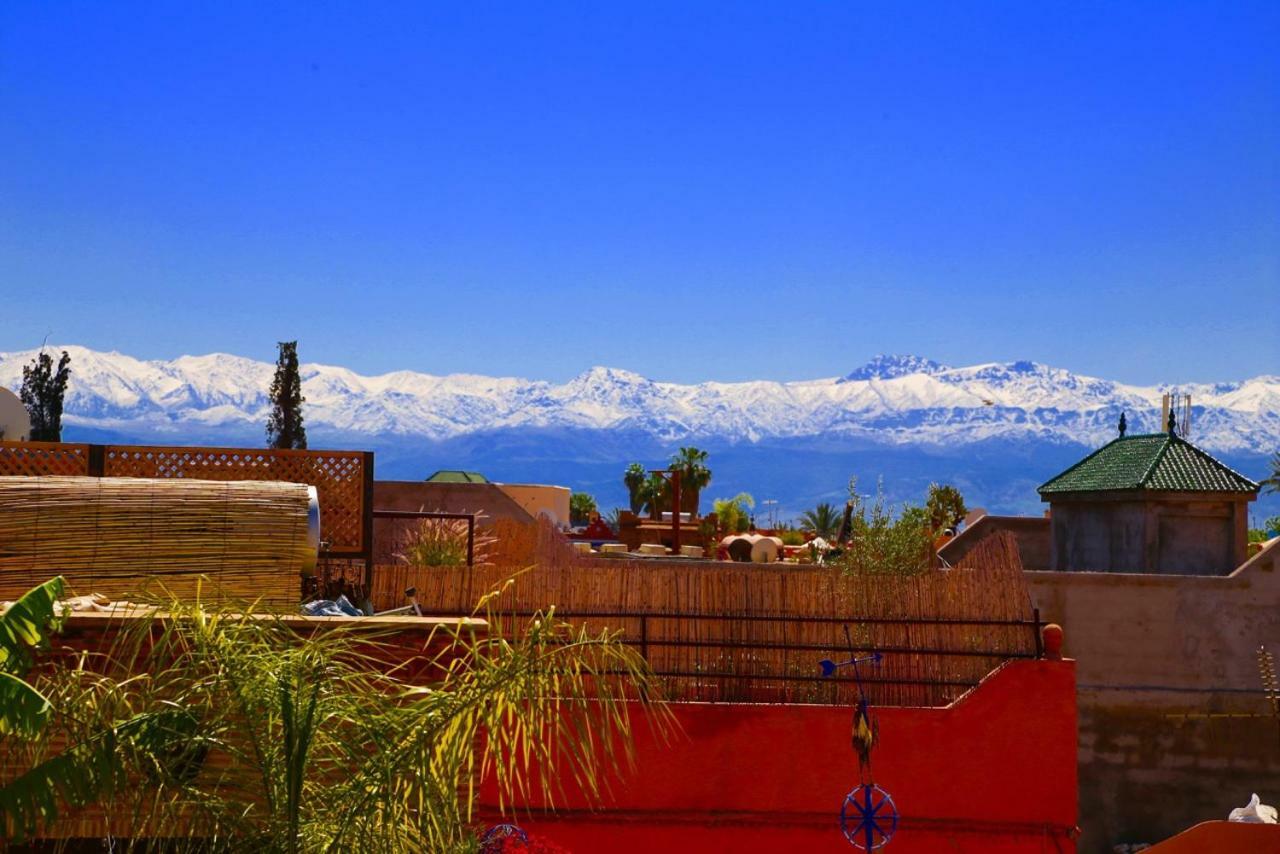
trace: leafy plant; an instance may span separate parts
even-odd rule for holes
[[[1248,531],[1248,542],[1252,543],[1269,541],[1273,537],[1280,536],[1280,516],[1275,516],[1267,519],[1262,523],[1260,528],[1250,528]]]
[[[930,528],[936,532],[952,527],[962,520],[968,512],[960,492],[954,486],[932,483],[929,487],[926,506]]]
[[[0,735],[16,735],[34,738],[43,728],[52,710],[48,700],[25,679],[32,665],[35,651],[48,646],[50,634],[58,629],[61,619],[57,613],[57,603],[63,597],[64,581],[60,576],[30,590],[0,614]]]
[[[38,672],[38,683],[55,709],[32,750],[8,750],[0,767],[0,818],[6,838],[17,839],[51,826],[68,806],[98,805],[114,825],[140,837],[165,841],[165,850],[297,852],[475,850],[472,822],[478,778],[492,777],[504,805],[535,792],[553,805],[569,782],[592,798],[604,793],[610,774],[630,761],[631,707],[627,701],[655,697],[658,686],[640,655],[608,631],[593,635],[562,623],[551,610],[533,618],[516,638],[497,633],[504,621],[489,611],[493,596],[482,599],[480,613],[491,618],[487,636],[467,628],[439,629],[429,658],[406,675],[403,647],[351,624],[301,634],[270,614],[177,601],[141,616],[119,634],[104,655],[55,659]],[[667,719],[660,706],[650,706],[660,728]]]
[[[896,514],[885,497],[882,483],[878,483],[875,495],[869,503],[858,494],[856,477],[849,484],[850,498],[853,504],[851,537],[840,555],[834,557],[834,561],[850,572],[912,574],[930,569],[934,562],[930,512],[925,508],[905,502]]]
[[[467,564],[468,548],[468,525],[467,520],[429,517],[418,520],[401,539],[398,551],[393,556],[410,566],[423,567],[463,566]],[[490,549],[495,541],[494,537],[483,532],[478,516],[472,536],[472,564],[479,565],[488,563]]]
[[[729,499],[716,499],[713,503],[713,509],[716,514],[720,528],[727,533],[744,533],[750,528],[750,512],[755,506],[754,498],[750,494],[743,492]]]
[[[63,350],[55,371],[50,355],[42,350],[31,364],[23,367],[20,397],[29,414],[31,423],[30,440],[56,442],[61,441],[61,424],[64,397],[70,374],[70,355]]]
[[[801,527],[815,536],[829,541],[834,540],[838,533],[842,518],[840,511],[833,505],[827,502],[821,502],[813,509],[805,512],[801,517],[800,522]]]

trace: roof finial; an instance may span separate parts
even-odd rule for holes
[[[1169,413],[1167,425],[1168,432],[1170,436],[1176,436],[1176,414],[1173,408],[1171,406]]]
[[[1123,410],[1120,416],[1118,428],[1119,430],[1119,436],[1123,438],[1126,434],[1127,426],[1126,416]]]

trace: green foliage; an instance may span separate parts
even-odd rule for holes
[[[852,478],[848,487],[853,506],[851,539],[834,561],[850,572],[911,574],[931,569],[934,559],[930,513],[926,508],[905,503],[896,514],[885,498],[882,484],[878,483],[876,494],[870,502],[864,501],[857,491],[857,480]]]
[[[659,474],[651,474],[640,489],[640,495],[643,500],[643,510],[655,517],[670,507],[669,483]]]
[[[467,565],[468,525],[465,520],[457,519],[425,518],[420,520],[401,540],[394,556],[405,564],[422,568]],[[474,564],[484,564],[487,559],[487,553],[495,539],[476,530],[472,536],[472,555]]]
[[[954,486],[931,483],[929,489],[926,504],[929,526],[935,532],[950,528],[964,518],[968,511],[960,493]]]
[[[62,619],[57,612],[57,602],[63,597],[64,583],[62,577],[58,577],[30,590],[0,614],[0,734],[34,738],[44,727],[51,713],[51,705],[45,696],[25,679],[33,663],[35,651],[48,647],[50,636],[60,628]]]
[[[64,396],[70,373],[70,355],[63,350],[55,371],[50,355],[42,350],[30,365],[24,366],[20,397],[29,414],[31,423],[30,440],[56,442],[61,441],[61,422]]]
[[[624,473],[624,483],[628,491],[630,512],[638,514],[642,511],[646,503],[643,492],[646,483],[649,477],[647,470],[641,463],[635,462],[629,465]]]
[[[51,706],[47,698],[21,677],[0,670],[0,736],[12,734],[30,738],[38,734],[47,721],[51,711]]]
[[[584,525],[589,523],[591,513],[598,512],[597,503],[593,496],[584,492],[572,492],[570,500],[570,519],[572,525]]]
[[[61,619],[57,612],[57,604],[64,594],[64,579],[59,576],[30,590],[7,608],[0,616],[0,671],[21,675],[31,666],[33,652],[47,646],[50,635],[60,627]]]
[[[820,537],[829,541],[834,540],[838,534],[842,519],[841,512],[833,505],[827,502],[821,502],[813,509],[805,512],[801,517],[800,524],[803,529],[809,532],[815,537]]]
[[[504,621],[488,610],[497,592],[481,602],[480,615],[490,618],[487,636],[463,627],[436,630],[444,648],[413,675],[388,670],[383,661],[403,657],[406,647],[350,623],[302,634],[272,616],[178,601],[126,628],[102,658],[59,659],[40,671],[40,684],[57,710],[37,745],[24,752],[7,741],[0,770],[0,831],[12,839],[49,827],[67,808],[96,804],[120,827],[142,828],[172,851],[387,852],[474,850],[475,785],[482,775],[495,779],[503,805],[529,795],[555,803],[570,785],[596,799],[606,791],[608,774],[629,764],[632,722],[627,701],[657,696],[658,686],[641,657],[611,632],[595,634],[566,625],[551,610],[532,619],[518,638],[498,634]],[[659,728],[669,720],[656,708]]]
[[[1262,524],[1260,528],[1252,528],[1248,530],[1248,542],[1252,543],[1269,541],[1273,537],[1280,536],[1280,515],[1266,519]]]
[[[782,541],[784,545],[793,546],[803,545],[806,541],[806,537],[802,531],[793,529],[785,529],[777,532],[777,534]]]
[[[58,753],[39,761],[0,787],[0,831],[16,842],[31,837],[54,824],[62,811],[62,806],[78,809],[109,799],[129,785],[130,769],[147,774],[153,780],[166,781],[171,766],[170,757],[190,753],[199,743],[194,717],[183,709],[169,708],[135,715],[120,722],[102,726]]]
[[[269,394],[273,407],[266,429],[268,447],[282,449],[306,449],[307,442],[302,409],[305,398],[302,393],[296,341],[278,343],[278,356],[276,368]]]
[[[730,533],[742,533],[748,531],[750,524],[750,511],[755,507],[755,501],[751,495],[743,492],[730,499],[716,499],[713,503],[713,509],[717,517],[721,530]]]
[[[1265,493],[1276,493],[1280,492],[1280,451],[1273,454],[1269,464],[1270,468],[1269,476],[1261,481],[1262,491]]]
[[[616,536],[620,530],[620,516],[624,509],[615,507],[607,513],[602,515],[603,521],[608,525]]]
[[[697,513],[700,493],[711,482],[711,471],[706,464],[708,453],[694,447],[681,447],[677,453],[671,457],[670,466],[671,470],[681,472],[681,512]]]

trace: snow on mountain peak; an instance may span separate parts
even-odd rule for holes
[[[947,370],[946,366],[932,360],[912,355],[881,355],[876,356],[859,368],[839,380],[839,382],[847,382],[866,381],[874,379],[886,380],[918,373],[932,374]]]
[[[821,437],[897,445],[961,445],[993,438],[1030,438],[1095,445],[1112,437],[1120,411],[1127,412],[1131,430],[1158,428],[1162,387],[1137,387],[1082,375],[1027,360],[952,368],[918,356],[879,356],[842,379],[793,382],[760,381],[687,385],[654,381],[627,370],[596,366],[564,383],[470,375],[436,376],[407,370],[368,377],[339,366],[301,365],[308,427],[359,442],[378,436],[413,436],[439,440],[490,430],[523,428],[626,429],[666,441],[694,437],[735,442],[794,437]],[[65,416],[67,425],[105,429],[162,431],[170,437],[192,429],[261,433],[274,365],[226,354],[182,357],[171,361],[143,361],[124,355],[66,346],[73,360]],[[1245,381],[1177,386],[1193,396],[1193,440],[1211,450],[1270,452],[1280,441],[1280,377],[1260,376]],[[0,353],[0,385],[15,389],[35,352]]]

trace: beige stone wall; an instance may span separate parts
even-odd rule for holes
[[[418,481],[374,481],[374,510],[422,511],[483,514],[483,523],[506,519],[532,525],[533,518],[495,483],[449,483]],[[374,563],[396,563],[395,554],[417,523],[413,521],[374,518]]]
[[[567,526],[570,522],[570,503],[571,491],[568,487],[532,484],[512,484],[502,483],[496,485],[535,519],[540,515],[547,515],[556,526]]]
[[[1246,536],[1241,523],[1247,516],[1247,500],[1238,496],[1217,496],[1207,493],[1133,493],[1123,494],[1097,493],[1053,500],[1050,526],[1052,542],[1049,568],[1055,570],[1093,572],[1139,572],[1192,575],[1226,575],[1245,560]]]
[[[1225,817],[1230,808],[1244,804],[1253,790],[1274,802],[1280,799],[1280,724],[1261,695],[1256,652],[1261,644],[1280,656],[1280,540],[1227,577],[1173,576],[1113,573],[1027,572],[1032,597],[1044,618],[1064,625],[1066,654],[1077,660],[1080,724],[1079,743],[1081,824],[1085,831],[1080,851],[1104,851],[1117,842],[1155,842],[1199,821]]]
[[[984,515],[977,520],[939,550],[939,555],[951,566],[959,565],[967,554],[985,538],[1000,532],[1007,532],[1015,538],[1024,569],[1032,570],[1048,570],[1050,566],[1050,523],[1047,517],[1002,516]]]

